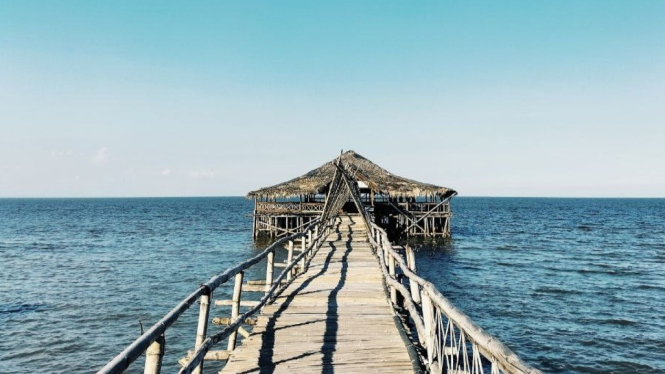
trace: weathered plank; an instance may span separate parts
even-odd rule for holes
[[[366,239],[366,231],[359,218],[343,217],[338,230],[330,235],[311,263],[306,273],[301,275],[271,304],[265,307],[249,337],[231,353],[222,373],[338,373],[376,372],[387,373],[413,373],[413,368],[404,343],[394,323],[393,312],[383,288],[382,273]]]

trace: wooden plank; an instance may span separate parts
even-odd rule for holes
[[[382,274],[377,261],[366,238],[366,229],[360,216],[354,217],[343,217],[340,225],[319,250],[305,273],[298,276],[272,304],[265,306],[252,331],[231,354],[227,363],[221,373],[260,372],[285,373],[291,374],[316,372],[355,373],[359,372],[412,373],[413,367],[405,346],[393,320],[394,313],[384,291]]]

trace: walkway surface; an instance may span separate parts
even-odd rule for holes
[[[381,271],[376,258],[371,252],[365,229],[359,217],[344,216],[338,230],[330,235],[313,259],[307,272],[301,275],[270,305],[265,307],[252,333],[231,355],[222,373],[413,373],[413,368],[405,346],[393,319],[394,314],[384,291]]]

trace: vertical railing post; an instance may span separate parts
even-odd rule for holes
[[[202,345],[206,338],[209,316],[210,304],[212,293],[209,289],[207,292],[200,297],[200,310],[198,322],[196,338],[195,345],[195,350],[199,348]],[[192,372],[195,374],[201,374],[203,367],[203,359]]]
[[[290,265],[293,260],[293,256],[294,244],[293,240],[288,240],[288,245],[287,266]],[[294,274],[293,267],[287,274],[287,281],[291,280]]]
[[[388,253],[388,261],[389,273],[390,277],[396,280],[395,258],[394,257],[391,253]],[[397,291],[395,287],[394,286],[390,286],[390,291],[391,301],[395,306],[397,303]]]
[[[311,229],[307,231],[307,244],[306,249],[307,247],[307,253],[305,256],[305,257],[308,261],[310,259],[313,252],[313,229]]]
[[[304,234],[301,237],[301,254],[304,253],[305,253],[306,247],[306,233],[302,233]],[[305,269],[305,257],[304,255],[301,259],[299,266],[300,268],[300,273],[304,273]]]
[[[382,238],[381,234],[377,229],[377,236],[376,241],[378,246],[377,249],[377,254],[383,258],[384,260],[384,265],[386,261],[384,254],[384,251],[382,242]]]
[[[144,374],[159,374],[161,371],[162,362],[164,354],[165,343],[165,339],[163,333],[150,345],[146,351],[146,358],[145,363]]]
[[[423,321],[425,326],[425,338],[424,336],[426,351],[427,349],[427,356],[428,364],[432,366],[435,350],[434,343],[435,341],[434,336],[435,332],[434,330],[435,326],[434,315],[431,300],[426,291],[421,294],[422,298]]]
[[[268,253],[267,258],[266,278],[265,285],[265,293],[267,294],[272,286],[273,284],[274,262],[274,258],[275,254],[273,250]]]
[[[234,290],[232,300],[232,306],[230,323],[232,323],[238,318],[239,314],[240,305],[244,272],[241,271],[235,275],[234,286]],[[236,348],[237,330],[236,328],[229,336],[228,341],[228,351],[232,351]]]
[[[413,273],[417,273],[417,268],[416,264],[415,253],[410,245],[406,245],[406,254],[407,264],[409,268]],[[414,302],[418,304],[421,304],[420,290],[419,286],[416,282],[409,278],[410,291]]]

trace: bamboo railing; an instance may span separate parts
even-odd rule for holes
[[[299,213],[303,212],[307,213],[316,212],[321,212],[325,206],[323,202],[259,202],[257,200],[255,209],[260,213],[267,213],[284,212]]]
[[[369,240],[375,249],[390,295],[391,302],[396,309],[405,309],[414,326],[418,341],[414,343],[421,348],[420,361],[430,373],[481,374],[488,372],[492,374],[504,373],[513,374],[538,374],[542,372],[525,363],[507,347],[497,339],[486,333],[439,292],[434,285],[416,274],[415,255],[410,247],[406,247],[406,262],[401,255],[394,250],[385,231],[372,222],[371,229],[368,233]],[[399,266],[402,275],[397,277],[396,270]],[[408,280],[408,287],[403,283]]]
[[[158,374],[161,369],[166,343],[164,332],[175,323],[177,319],[198,300],[200,308],[194,348],[194,352],[186,356],[181,362],[183,366],[178,373],[202,373],[204,359],[219,357],[227,357],[229,352],[235,350],[237,333],[246,334],[241,325],[246,322],[265,305],[270,302],[285,289],[296,276],[304,272],[325,238],[332,229],[335,219],[331,219],[324,223],[319,220],[314,221],[302,232],[279,239],[259,254],[213,277],[185,298],[161,319],[97,372],[98,374],[123,373],[137,358],[146,353],[144,374]],[[233,298],[230,302],[232,308],[228,326],[214,335],[207,336],[208,324],[210,317],[210,308],[213,292],[234,278]],[[243,284],[244,271],[258,264],[266,258],[265,295],[257,302],[241,301],[243,287],[251,287],[253,284]],[[283,248],[286,243],[288,251],[287,263],[280,274],[274,279],[274,259],[276,250]],[[210,351],[212,347],[228,337],[228,349],[224,351]],[[301,253],[294,257],[294,243],[295,239],[301,239]],[[240,306],[251,306],[244,314],[239,314]],[[223,302],[216,305],[228,305]]]

